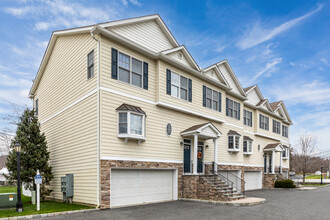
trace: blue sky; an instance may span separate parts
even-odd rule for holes
[[[330,1],[194,1],[150,1],[144,0],[88,1],[63,1],[1,0],[0,5],[0,19],[1,23],[0,34],[0,114],[1,118],[13,110],[9,102],[30,106],[31,102],[27,98],[28,92],[38,68],[52,31],[113,20],[157,13],[161,16],[180,44],[185,45],[199,65],[203,68],[224,59],[228,59],[244,88],[257,83],[265,97],[271,101],[284,100],[294,123],[290,131],[292,144],[295,144],[298,136],[305,132],[310,132],[318,137],[318,151],[324,151],[330,149],[330,9]],[[6,126],[5,122],[1,120],[0,131]]]

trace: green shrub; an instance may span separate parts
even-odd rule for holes
[[[275,188],[296,188],[296,186],[295,186],[293,181],[288,179],[289,180],[279,180],[275,182]]]

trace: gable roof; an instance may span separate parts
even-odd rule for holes
[[[276,101],[278,102],[274,102],[270,103],[270,105],[273,111],[275,111],[279,108],[280,104],[282,101]]]
[[[281,143],[275,143],[271,144],[266,145],[263,150],[266,151],[271,151],[275,150],[275,151],[279,152],[283,150],[283,148]]]
[[[167,55],[177,52],[182,52],[182,53],[184,57],[187,61],[191,67],[197,70],[200,70],[200,68],[191,55],[187,49],[183,44],[182,46],[181,46],[174,48],[168,50],[162,51],[162,53]],[[178,56],[178,60],[180,60],[179,58]]]
[[[217,136],[221,136],[222,133],[214,126],[212,122],[208,122],[206,123],[195,125],[193,126],[188,128],[181,132],[181,135],[185,135],[197,132],[198,133],[200,133],[204,128],[209,127],[212,129]]]
[[[250,86],[243,89],[245,92],[246,93],[251,89],[255,87],[255,85],[251,86]]]
[[[229,84],[225,77],[224,77],[222,73],[216,64],[212,65],[208,67],[203,69],[202,72],[206,77],[210,77],[205,74],[209,71],[214,71],[220,82],[224,85],[224,89],[230,90],[231,89]]]

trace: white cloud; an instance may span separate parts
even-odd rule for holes
[[[303,20],[311,16],[322,9],[323,5],[324,4],[320,4],[315,10],[309,12],[302,16],[288,21],[278,26],[271,29],[269,28],[262,28],[259,22],[255,23],[251,30],[247,31],[244,35],[243,37],[237,44],[238,47],[243,50],[246,49],[253,47],[269,40],[273,38],[283,32],[291,28]]]
[[[12,7],[8,7],[4,9],[5,12],[12,15],[19,17],[26,15],[34,11],[34,8],[32,7],[28,7],[16,8]]]
[[[325,65],[330,66],[330,63],[326,60],[328,59],[322,58],[321,60]]]
[[[276,58],[272,60],[273,61],[268,62],[264,68],[254,76],[250,82],[250,84],[253,82],[262,75],[264,74],[268,74],[267,76],[269,77],[271,73],[275,71],[275,69],[276,71],[275,66],[278,64],[282,62],[282,58]]]
[[[142,4],[137,0],[129,0],[131,4],[132,3],[134,5],[138,6]]]

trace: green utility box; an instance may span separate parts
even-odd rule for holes
[[[73,194],[73,185],[74,183],[73,178],[73,174],[66,174],[66,176],[65,177],[61,177],[61,191],[63,194],[63,198],[64,202],[72,202]]]
[[[16,207],[17,199],[17,193],[0,193],[0,208],[5,208]]]

